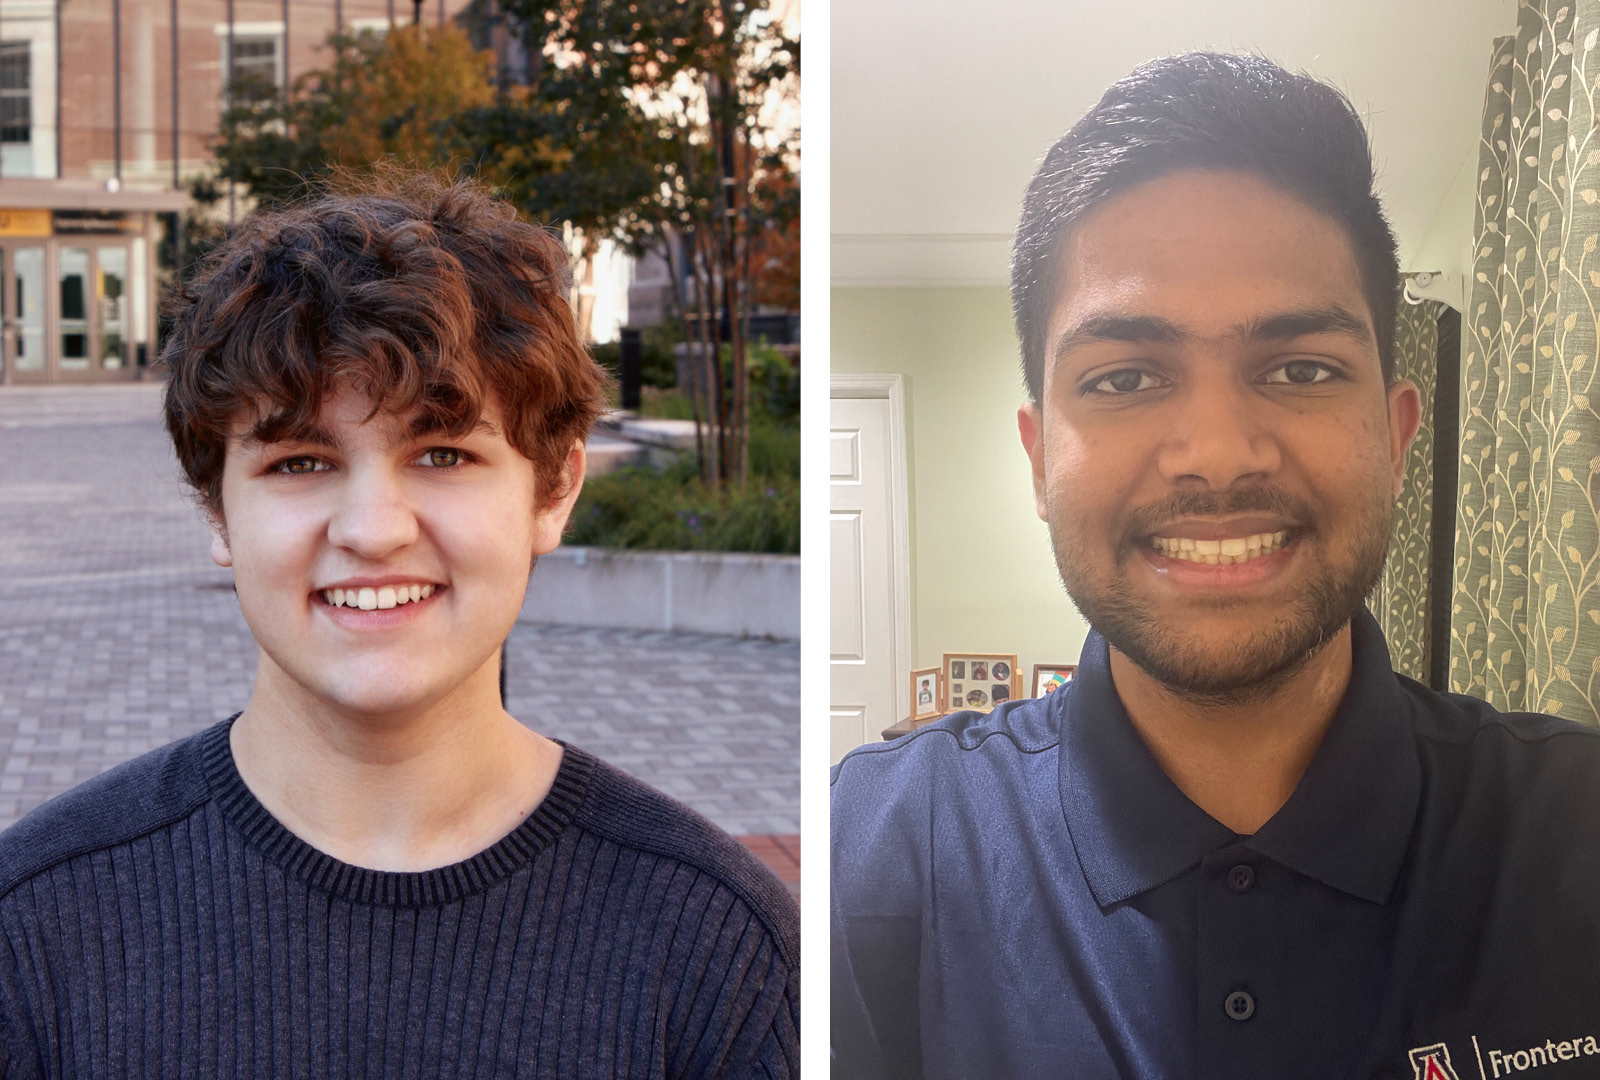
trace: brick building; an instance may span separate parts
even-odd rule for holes
[[[410,22],[418,8],[425,23],[455,18],[467,0],[263,0],[0,0],[0,383],[135,379],[156,351],[157,251],[167,221],[187,205],[183,182],[211,168],[211,152],[231,75],[252,71],[284,87],[303,71],[327,64],[325,41],[336,29],[381,31]]]

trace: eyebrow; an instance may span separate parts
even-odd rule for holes
[[[1337,304],[1292,310],[1258,318],[1234,328],[1232,336],[1246,343],[1280,342],[1320,333],[1335,333],[1347,335],[1368,346],[1374,345],[1373,333],[1367,323],[1345,308]],[[1057,360],[1081,345],[1108,342],[1165,345],[1177,345],[1193,339],[1194,335],[1168,320],[1157,316],[1090,314],[1059,337],[1052,355]]]
[[[339,447],[340,441],[330,430],[315,422],[304,427],[285,432],[281,438],[270,440],[261,439],[253,430],[242,438],[241,443],[244,448],[258,449],[285,443],[296,443],[332,447]],[[437,434],[448,434],[445,424],[436,418],[419,417],[409,425],[407,437],[395,441],[395,445],[411,440],[423,438]],[[463,437],[480,433],[492,435],[498,433],[499,429],[485,418],[481,417],[468,431],[452,437]]]

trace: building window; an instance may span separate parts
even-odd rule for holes
[[[232,53],[230,67],[230,85],[234,92],[245,98],[261,96],[281,91],[284,85],[280,51],[280,36],[236,35],[232,40]]]
[[[0,42],[0,143],[29,143],[31,139],[31,73],[30,42]]]

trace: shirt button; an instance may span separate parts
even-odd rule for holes
[[[1255,872],[1249,864],[1239,864],[1231,868],[1227,875],[1227,883],[1229,888],[1236,893],[1244,893],[1250,890],[1255,882]]]
[[[1242,990],[1231,993],[1225,1000],[1225,1010],[1228,1016],[1237,1021],[1247,1021],[1253,1014],[1255,1005],[1252,995]]]

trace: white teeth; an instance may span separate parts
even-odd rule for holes
[[[356,588],[337,588],[321,590],[324,599],[330,606],[358,608],[362,610],[387,610],[402,604],[417,602],[431,596],[436,589],[433,585],[410,584],[408,585]]]
[[[1152,546],[1162,554],[1187,561],[1211,565],[1235,565],[1272,552],[1283,545],[1287,537],[1287,530],[1271,533],[1256,534],[1252,536],[1214,540],[1156,537],[1152,538]]]

